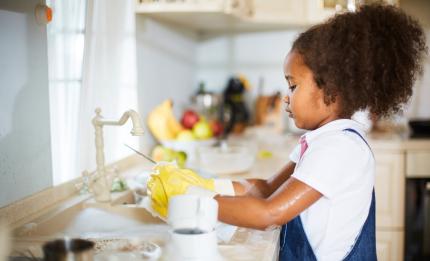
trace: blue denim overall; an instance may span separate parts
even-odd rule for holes
[[[285,225],[283,225],[281,231],[279,261],[301,260],[306,261],[317,260],[303,228],[301,220],[299,215]],[[376,251],[375,228],[375,194],[373,190],[371,204],[368,216],[356,241],[353,247],[344,260],[353,261],[358,260],[368,261],[377,260]],[[352,129],[346,129],[343,131],[349,131],[359,135],[362,140],[369,146],[364,138],[356,131]]]

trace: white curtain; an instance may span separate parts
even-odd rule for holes
[[[78,144],[79,98],[80,100],[82,81],[82,69],[84,42],[85,16],[86,8],[86,0],[65,1],[61,0],[51,0],[46,3],[52,8],[54,13],[52,22],[47,25],[48,39],[49,93],[50,97],[50,112],[51,134],[52,153],[53,173],[53,181],[54,185],[67,181],[77,176],[79,172],[77,166]]]
[[[79,131],[79,171],[87,170],[91,171],[95,169],[95,153],[94,130],[91,121],[95,115],[94,111],[97,106],[101,108],[103,117],[118,120],[124,112],[130,109],[138,110],[137,98],[136,69],[136,48],[135,25],[134,0],[89,0],[85,38],[83,77],[81,100]],[[107,164],[122,158],[132,153],[122,144],[127,143],[137,148],[139,143],[139,137],[135,137],[130,134],[132,126],[130,121],[123,126],[103,126],[105,160]]]

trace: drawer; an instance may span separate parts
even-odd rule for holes
[[[409,177],[430,177],[430,151],[422,151],[416,150],[418,151],[409,151],[407,152],[406,161],[406,176]]]

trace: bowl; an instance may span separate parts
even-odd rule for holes
[[[177,151],[184,151],[187,155],[187,160],[188,162],[192,162],[196,160],[197,156],[197,149],[201,147],[211,146],[216,143],[216,139],[210,138],[212,139],[201,140],[189,141],[185,141],[167,140],[161,141],[161,144],[165,147],[176,150]]]
[[[199,170],[205,171],[219,175],[239,173],[245,172],[250,170],[253,165],[255,161],[256,155],[256,150],[252,146],[242,145],[225,145],[223,146],[212,146],[200,147],[198,150],[198,154]]]

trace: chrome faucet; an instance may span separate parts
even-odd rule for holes
[[[105,125],[112,125],[116,126],[125,124],[130,117],[132,122],[133,127],[130,133],[134,136],[142,136],[144,132],[141,123],[139,114],[133,110],[129,110],[124,113],[118,121],[105,119],[101,115],[101,109],[97,107],[95,111],[96,115],[92,120],[92,123],[95,129],[96,162],[97,167],[96,176],[90,183],[89,187],[93,192],[96,202],[110,202],[111,200],[110,192],[111,188],[111,182],[108,181],[105,164],[104,151],[103,131],[102,127]]]

